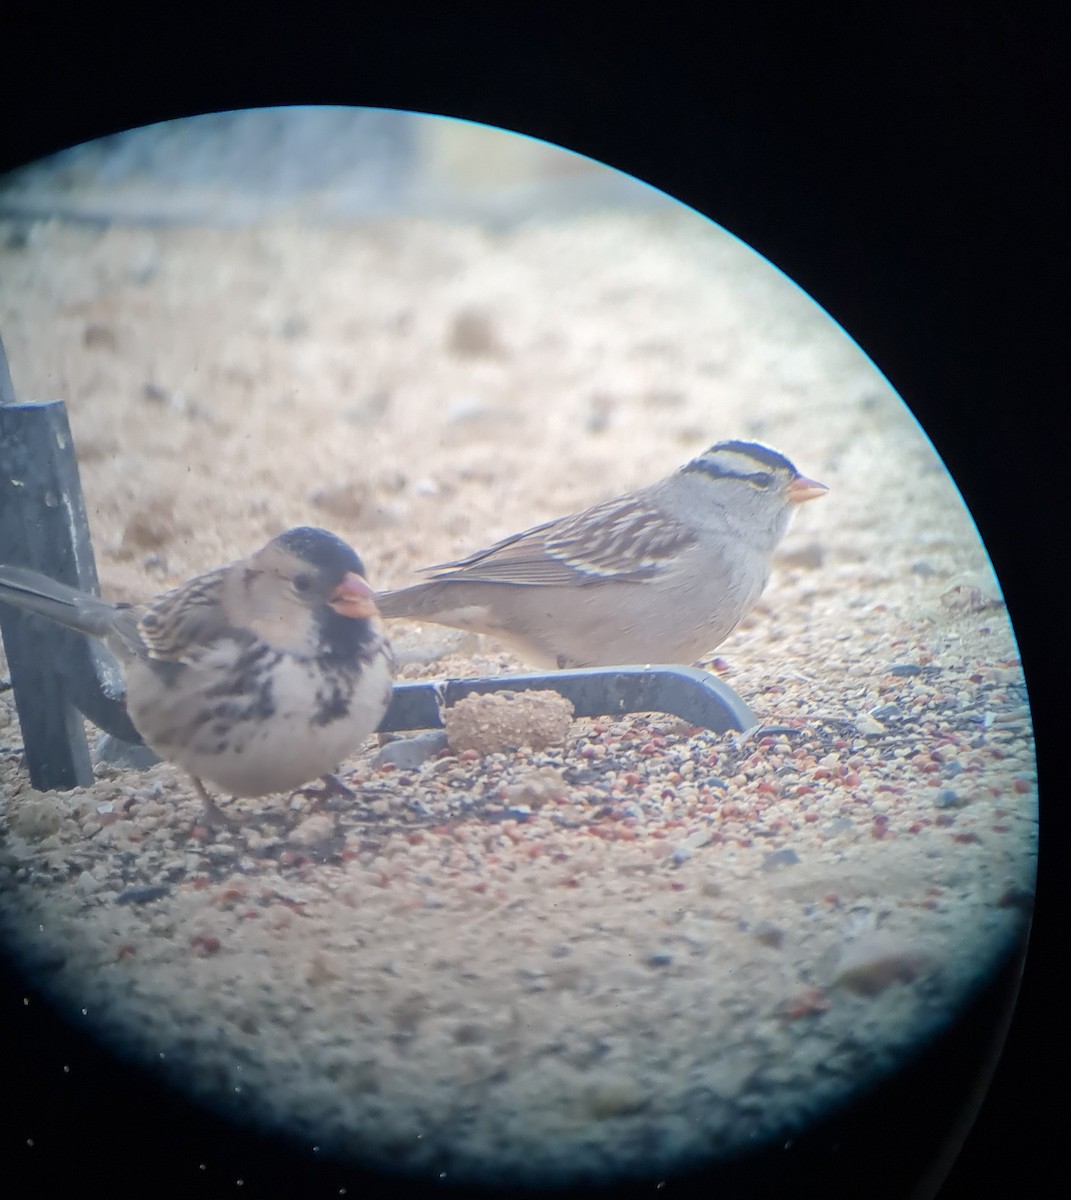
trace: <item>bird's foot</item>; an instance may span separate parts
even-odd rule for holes
[[[229,816],[220,809],[213,798],[198,778],[190,776],[196,791],[202,802],[202,809],[201,820],[207,828],[217,830],[223,828],[238,828],[242,823],[235,818]]]
[[[356,796],[356,792],[343,783],[336,775],[329,773],[321,777],[322,787],[306,787],[298,790],[295,794],[306,796],[313,801],[308,810],[313,812],[322,810],[331,799],[353,800]]]

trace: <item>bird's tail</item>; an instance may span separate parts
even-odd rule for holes
[[[26,568],[0,564],[0,601],[43,616],[63,626],[101,638],[115,628],[116,606]]]
[[[466,599],[463,585],[459,596],[457,586],[450,583],[433,580],[395,590],[376,593],[376,604],[382,616],[424,621],[478,633],[495,634],[506,631],[489,606]]]
[[[421,618],[429,619],[440,606],[437,602],[439,589],[428,583],[418,583],[408,587],[392,590],[380,591],[376,593],[376,605],[381,615],[386,617]]]

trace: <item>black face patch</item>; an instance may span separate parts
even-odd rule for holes
[[[325,607],[317,616],[322,650],[316,657],[323,663],[351,665],[365,657],[366,650],[378,636],[371,620],[363,618],[349,618]]]

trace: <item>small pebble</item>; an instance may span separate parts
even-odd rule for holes
[[[94,762],[99,763],[108,763],[119,766],[144,770],[160,762],[159,758],[147,745],[129,743],[104,732],[97,740],[94,750]]]
[[[768,921],[762,921],[752,929],[752,936],[762,944],[772,948],[778,948],[782,945],[784,938],[784,931],[780,928]]]
[[[89,323],[84,327],[82,339],[84,347],[112,350],[116,350],[118,343],[116,333],[112,327],[101,323]]]
[[[310,327],[307,319],[299,314],[290,314],[280,322],[278,329],[278,336],[285,340],[294,340],[308,333]]]
[[[115,903],[119,905],[134,904],[144,904],[161,898],[169,894],[171,889],[168,885],[148,885],[128,889],[120,893],[115,899]]]
[[[935,800],[935,807],[940,808],[961,808],[966,806],[970,802],[964,797],[963,797],[953,789],[941,789],[938,794]]]
[[[619,1118],[636,1112],[642,1109],[646,1101],[644,1093],[632,1078],[598,1085],[585,1097],[584,1104],[587,1111],[591,1116],[597,1119]]]
[[[879,735],[886,732],[886,728],[880,721],[876,719],[871,714],[858,717],[854,720],[855,731],[863,735]]]
[[[902,711],[896,704],[890,703],[873,708],[868,715],[881,722],[900,720],[903,715]]]
[[[908,983],[935,969],[937,964],[934,956],[903,937],[882,931],[876,931],[850,943],[842,949],[834,980],[836,985],[866,996],[875,996],[896,982]]]
[[[463,309],[455,315],[448,337],[448,346],[451,351],[461,357],[492,357],[502,354],[502,349],[492,319],[485,313],[475,309]]]
[[[380,748],[372,760],[372,765],[377,768],[388,762],[402,770],[415,770],[444,750],[448,748],[447,734],[442,730],[429,730],[410,737],[401,738],[387,743]]]
[[[303,821],[291,832],[289,840],[298,845],[313,845],[324,840],[334,832],[335,823],[332,817],[325,814],[314,814]]]
[[[681,846],[692,850],[700,848],[706,845],[711,841],[712,837],[711,831],[707,829],[699,829],[686,836],[681,843]]]
[[[762,866],[763,870],[772,870],[791,865],[797,864],[800,860],[796,852],[790,848],[786,847],[769,853],[763,859]]]

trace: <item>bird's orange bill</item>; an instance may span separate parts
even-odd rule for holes
[[[334,611],[348,618],[359,619],[369,618],[378,615],[374,591],[361,576],[353,572],[348,572],[330,595],[327,603]]]
[[[794,503],[800,503],[817,498],[828,492],[828,486],[800,475],[789,486],[787,494],[790,501]]]

